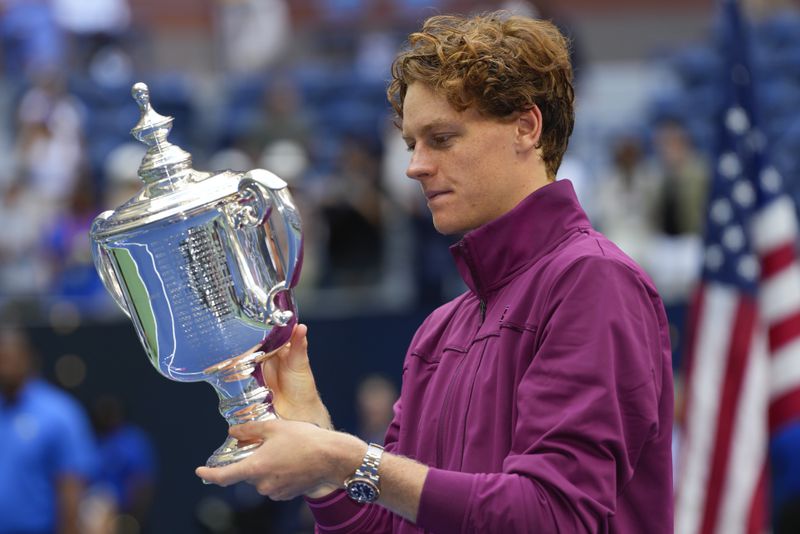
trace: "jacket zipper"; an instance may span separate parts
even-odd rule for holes
[[[442,404],[442,408],[439,421],[437,437],[436,460],[436,465],[441,467],[443,459],[445,416],[449,415],[454,385],[460,377],[469,351],[462,355],[462,356],[452,376],[447,388]],[[486,301],[480,298],[479,302],[480,324],[484,322],[486,310]]]

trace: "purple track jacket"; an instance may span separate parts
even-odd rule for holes
[[[308,499],[320,533],[364,533],[673,533],[671,442],[673,395],[669,331],[662,303],[649,277],[611,242],[592,228],[568,181],[561,180],[540,188],[503,216],[465,235],[451,250],[469,291],[434,311],[418,329],[404,361],[402,390],[386,440],[386,450],[418,460],[431,468],[424,484],[416,526],[378,505],[357,505],[340,490],[319,500]]]

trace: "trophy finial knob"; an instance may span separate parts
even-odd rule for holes
[[[148,86],[144,82],[139,82],[134,84],[131,92],[134,99],[137,103],[141,112],[145,113],[150,104],[150,95]]]
[[[144,83],[138,82],[132,86],[131,93],[139,108],[141,116],[136,126],[131,130],[131,134],[138,140],[148,146],[148,151],[139,168],[139,176],[148,183],[167,177],[173,176],[191,167],[191,156],[179,147],[170,143],[167,138],[172,128],[173,118],[156,113],[151,104],[149,87]]]

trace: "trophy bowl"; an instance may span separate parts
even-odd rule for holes
[[[276,418],[271,391],[264,385],[259,363],[287,342],[298,317],[292,289],[298,281],[302,263],[302,231],[300,218],[285,182],[267,170],[256,169],[243,173],[224,171],[215,174],[193,170],[190,155],[167,140],[173,118],[161,116],[151,108],[148,87],[138,82],[132,92],[143,116],[131,133],[149,147],[138,171],[144,187],[131,199],[116,209],[102,213],[94,220],[90,233],[95,266],[106,288],[132,322],[151,364],[164,376],[178,382],[206,381],[213,386],[219,398],[219,410],[229,425]],[[230,436],[208,459],[207,466],[215,467],[235,462],[251,454],[258,444],[239,444]]]

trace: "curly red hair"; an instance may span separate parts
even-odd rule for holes
[[[548,176],[554,178],[567,147],[574,123],[574,102],[573,75],[569,52],[569,42],[551,22],[495,12],[468,18],[457,16],[435,16],[426,20],[421,31],[410,34],[407,48],[398,55],[392,65],[392,79],[387,90],[387,95],[398,117],[402,120],[404,99],[410,83],[420,82],[443,94],[454,108],[461,111],[473,106],[483,114],[505,119],[515,112],[528,110],[537,105],[542,112],[543,122],[540,145]]]

